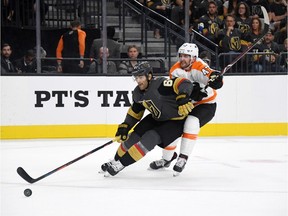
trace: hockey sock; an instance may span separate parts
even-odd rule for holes
[[[124,142],[122,142],[118,148],[116,153],[114,157],[115,160],[119,160],[127,151],[128,149],[140,140],[140,137],[134,132],[132,132],[129,136],[129,138]]]
[[[128,150],[120,159],[120,162],[125,166],[132,165],[130,164],[134,163],[142,158],[158,144],[161,143],[161,139],[157,132],[153,130],[149,130],[141,137],[140,141],[136,143],[130,148]]]
[[[177,138],[176,140],[162,150],[162,158],[166,160],[166,161],[170,161],[172,158],[174,154],[174,152],[177,146],[177,144],[179,140]]]
[[[191,154],[195,144],[198,138],[198,134],[200,130],[200,125],[199,120],[197,117],[189,115],[186,120],[184,125],[184,129],[181,142],[180,153],[188,156]]]

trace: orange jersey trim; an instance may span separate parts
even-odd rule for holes
[[[169,77],[172,78],[172,73],[175,69],[180,68],[180,62],[179,61],[175,63],[171,68],[169,72]]]
[[[198,139],[198,135],[197,134],[193,134],[183,133],[182,137],[185,138],[192,140],[197,140]]]
[[[215,99],[217,96],[217,91],[213,89],[213,95],[210,97],[206,99],[204,99],[198,102],[192,104],[195,106],[200,104],[207,103],[211,101],[215,100]]]
[[[176,146],[168,146],[163,149],[167,150],[175,150],[176,148]]]

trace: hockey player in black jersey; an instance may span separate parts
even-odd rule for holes
[[[168,79],[164,77],[153,78],[152,68],[148,62],[141,62],[136,65],[132,74],[138,86],[133,90],[133,103],[129,109],[123,123],[119,125],[115,136],[120,145],[113,160],[103,164],[100,173],[108,172],[104,175],[115,175],[126,167],[136,162],[142,158],[157,145],[164,148],[183,134],[183,125],[186,117],[193,108],[190,97],[192,92],[193,86],[189,80],[185,78]],[[142,119],[145,110],[151,113]],[[128,136],[128,132],[135,126],[135,127],[132,133]]]

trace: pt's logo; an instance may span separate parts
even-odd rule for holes
[[[65,91],[60,91],[35,91],[36,99],[35,107],[43,107],[49,103],[53,103],[54,107],[65,107],[69,102],[71,105],[71,99],[74,107],[87,107],[89,104],[89,97],[91,93],[90,91],[80,90],[74,92],[70,90],[71,91]],[[123,106],[128,108],[131,104],[128,97],[129,93],[128,91],[116,91],[116,93],[112,91],[99,91],[92,95],[93,99],[100,99],[101,107],[119,107]]]

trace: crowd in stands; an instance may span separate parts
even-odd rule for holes
[[[268,14],[270,21],[270,28],[269,32],[261,44],[257,45],[253,51],[255,53],[267,53],[267,55],[250,55],[246,63],[252,63],[253,67],[248,68],[249,71],[258,72],[270,71],[271,72],[287,72],[287,65],[278,62],[287,56],[287,50],[284,42],[287,38],[287,0],[209,0],[189,0],[189,18],[190,30],[195,30],[216,44],[220,46],[220,53],[223,53],[220,63],[222,68],[230,62],[241,52],[249,46],[257,41],[262,33],[263,29],[263,16],[261,6],[265,8]],[[147,6],[153,10],[168,18],[176,24],[184,27],[185,23],[185,0],[164,1],[158,0],[147,0]],[[155,38],[160,38],[163,36],[157,26],[154,28]],[[179,40],[175,38],[174,43],[179,47],[183,44],[183,40]],[[196,39],[205,43],[201,36]]]
[[[270,27],[269,31],[261,42],[252,51],[245,59],[245,64],[250,66],[242,72],[287,72],[287,4],[287,0],[189,0],[189,17],[190,29],[196,31],[218,45],[220,49],[220,68],[222,68],[230,62],[249,46],[257,41],[261,35],[263,30],[263,17],[261,6],[265,7],[269,15],[270,23]],[[128,46],[127,57],[131,60],[119,61],[109,60],[115,58],[120,60],[121,44],[114,39],[115,27],[107,27],[107,46],[105,50],[103,47],[103,38],[95,39],[90,47],[85,47],[86,32],[82,30],[80,21],[76,20],[71,22],[71,29],[67,32],[63,34],[59,40],[55,55],[57,62],[55,59],[55,65],[42,65],[42,70],[50,72],[75,73],[113,73],[124,74],[131,73],[133,67],[139,60],[140,48],[135,45]],[[13,47],[4,42],[1,47],[1,73],[36,73],[36,55],[35,48],[28,50],[22,58],[13,60],[11,58]],[[180,26],[185,26],[184,10],[185,0],[164,1],[158,0],[140,0],[143,4]],[[6,10],[2,10],[2,19],[8,22],[12,20],[14,15],[13,4],[14,0],[2,0],[1,5]],[[161,28],[153,23],[150,27],[154,30],[154,36],[157,40],[163,36]],[[174,36],[173,41],[177,48],[185,42]],[[89,57],[92,61],[84,61],[84,52],[89,49],[90,52]],[[41,1],[41,14],[45,14],[47,9],[43,1]],[[205,57],[210,64],[214,64],[211,56],[204,52]],[[103,71],[103,59],[107,58],[107,71]],[[200,42],[205,43],[201,37],[195,37]],[[41,46],[41,54],[46,51]],[[35,4],[35,0],[31,0],[31,4]],[[164,19],[156,19],[163,23]],[[212,45],[206,44],[208,47]],[[41,21],[46,21],[41,18]],[[180,29],[180,34],[183,34]]]

